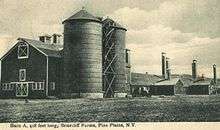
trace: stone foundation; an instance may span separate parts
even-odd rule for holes
[[[79,98],[79,93],[61,93],[59,97],[60,98],[65,98],[63,99],[72,98]]]
[[[77,93],[63,93],[58,97],[61,98],[103,98],[103,93],[79,93],[81,94]],[[127,97],[128,94],[126,93],[115,93],[114,96],[114,98]]]
[[[80,93],[80,98],[103,98],[103,93]]]
[[[126,97],[127,95],[127,93],[115,93],[114,96],[115,98],[120,97]]]

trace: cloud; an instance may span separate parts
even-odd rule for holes
[[[117,10],[110,14],[108,15],[117,21],[125,25],[129,29],[136,29],[134,30],[141,29],[146,28],[146,27],[157,24],[167,26],[173,28],[173,29],[183,31],[181,32],[195,33],[200,36],[205,37],[205,36],[212,37],[212,38],[220,36],[220,23],[219,25],[220,17],[220,10],[218,6],[220,5],[220,1],[218,0],[209,0],[211,1],[203,0],[198,1],[194,0],[174,0],[176,1],[171,0],[170,1],[166,1],[160,4],[158,8],[148,11],[135,7],[137,8],[124,7]]]
[[[1,45],[0,50],[0,57],[2,57],[6,52],[8,50],[12,47],[15,42],[15,40],[13,36],[4,34],[0,34],[0,47]]]
[[[199,62],[199,74],[203,73],[207,76],[212,76],[212,72],[210,69],[213,63],[220,64],[220,56],[216,55],[220,52],[220,38],[217,36],[220,36],[219,25],[219,20],[216,5],[212,3],[219,3],[214,0],[211,2],[201,0],[200,2],[189,0],[184,1],[178,0],[173,1],[166,1],[162,3],[155,9],[148,11],[138,8],[123,7],[115,11],[111,14],[108,15],[114,19],[118,22],[127,27],[127,48],[131,49],[131,58],[133,69],[133,71],[140,72],[146,72],[159,74],[161,73],[160,68],[161,61],[160,56],[161,52],[167,52],[169,57],[171,58],[172,72],[175,73],[186,73],[191,74],[191,63],[193,59],[197,59]],[[210,24],[210,18],[214,18]],[[211,30],[213,31],[207,34]]]
[[[203,73],[207,76],[212,76],[212,71],[209,71],[213,63],[220,64],[220,59],[218,55],[220,48],[219,43],[220,45],[220,38],[214,38],[214,39],[207,37],[199,37],[192,33],[184,33],[178,30],[174,30],[170,27],[166,27],[162,25],[152,25],[145,29],[139,30],[127,30],[127,38],[126,42],[127,44],[127,48],[131,49],[131,59],[132,63],[133,71],[140,72],[146,72],[160,74],[161,70],[160,63],[161,65],[160,56],[161,52],[167,52],[169,57],[171,58],[171,67],[173,73],[184,73],[191,74],[191,63],[193,59],[197,59],[199,62],[200,70],[198,70],[200,74]]]
[[[150,25],[152,26],[148,26],[146,29],[144,28],[141,30],[128,30],[127,35],[128,35],[127,38],[129,42],[129,43],[136,44],[146,44],[150,46],[156,44],[152,44],[152,43],[156,43],[158,45],[162,45],[174,42],[181,43],[189,41],[193,36],[194,38],[194,34],[190,33],[183,33],[178,30],[174,30],[170,27],[166,27],[162,25]]]

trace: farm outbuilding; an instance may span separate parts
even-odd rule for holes
[[[187,94],[190,95],[207,95],[214,94],[216,90],[214,89],[216,88],[214,83],[212,79],[211,79],[204,78],[200,79],[196,81],[193,82],[187,89]]]
[[[203,75],[200,77],[197,76],[197,60],[193,60],[192,67],[192,81],[191,83],[187,88],[186,94],[191,95],[205,95],[216,94],[218,90],[218,85],[216,71],[216,66],[214,63],[212,67],[213,67],[213,78],[207,78],[203,76],[205,75]]]
[[[133,97],[142,96],[146,96],[146,94],[151,94],[151,90],[154,84],[159,81],[162,80],[162,77],[156,75],[152,75],[147,73],[143,74],[144,73],[131,73],[131,92]]]
[[[181,94],[185,94],[185,91],[184,84],[180,78],[173,78],[169,80],[166,80],[160,81],[156,83],[152,86],[151,91],[150,91],[152,95],[172,95]]]
[[[62,64],[61,51],[62,47],[58,45],[45,43],[40,41],[23,38],[18,38],[18,42],[1,58],[1,83],[0,98],[17,98],[21,97],[34,98],[44,98],[50,96],[55,96],[60,90],[60,82],[59,80],[61,75],[61,71],[60,71]]]

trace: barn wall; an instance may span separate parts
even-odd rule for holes
[[[48,86],[49,91],[48,94],[51,95],[59,95],[59,93],[61,89],[61,80],[60,82],[62,72],[61,68],[61,64],[62,60],[61,58],[49,57],[48,66],[49,66],[48,68],[49,76],[48,74],[49,78],[48,80],[49,84],[49,88]],[[55,82],[55,90],[52,89],[51,82]]]
[[[209,85],[193,85],[189,86],[188,91],[187,89],[187,94],[190,95],[209,95]]]
[[[2,60],[1,69],[1,75],[2,75],[1,79],[1,83],[19,82],[19,69],[26,69],[26,82],[28,81],[41,82],[45,82],[46,80],[46,56],[45,56],[41,53],[31,46],[29,44],[29,57],[25,59],[18,59],[17,54],[17,47],[16,47]],[[38,98],[45,97],[45,90],[41,91],[34,91],[33,93],[29,87],[29,98]],[[14,98],[15,96],[15,88],[12,89],[14,90],[6,91],[2,91],[2,89],[0,93],[1,98],[6,98],[4,97],[10,98]]]
[[[162,85],[156,85],[158,86],[154,86],[154,94],[151,95],[174,95],[174,85],[166,85],[168,86]]]

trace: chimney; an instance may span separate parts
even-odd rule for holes
[[[46,34],[46,35],[39,36],[39,40],[42,42],[47,43],[51,43],[51,36]]]
[[[162,76],[165,80],[166,78],[166,74],[167,76],[166,71],[166,55],[165,57],[166,53],[162,52],[161,54],[162,58]]]
[[[169,59],[170,58],[166,57],[166,72],[167,76],[166,79],[170,80],[171,78],[171,73],[170,66]]]
[[[195,80],[197,79],[197,60],[193,60],[192,67],[192,79]]]
[[[60,44],[61,39],[61,35],[59,34],[54,34],[52,35],[53,41],[52,43],[55,44]]]
[[[213,79],[215,85],[217,82],[216,69],[216,64],[214,64],[213,67]]]

